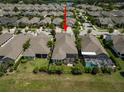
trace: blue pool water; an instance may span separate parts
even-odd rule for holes
[[[86,62],[86,67],[93,67],[97,65],[93,64],[92,63],[92,62]]]

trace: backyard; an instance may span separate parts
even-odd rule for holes
[[[122,70],[118,71],[117,71],[111,75],[105,74],[100,74],[94,75],[83,73],[85,74],[75,76],[71,74],[52,75],[49,75],[45,73],[40,73],[36,74],[32,73],[32,71],[34,68],[34,67],[42,65],[48,65],[48,61],[43,59],[35,59],[37,60],[27,62],[25,63],[21,63],[18,68],[17,71],[9,75],[6,75],[0,78],[0,91],[124,91],[124,77],[121,75],[120,74],[121,71],[124,71],[124,66],[122,66]],[[124,65],[124,61],[123,64],[121,61],[121,65]],[[68,69],[67,70],[68,72]]]

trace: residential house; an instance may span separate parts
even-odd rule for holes
[[[96,24],[99,26],[104,28],[109,27],[113,27],[114,25],[113,20],[112,22],[111,18],[107,17],[106,18],[100,17],[96,19]]]
[[[46,17],[38,23],[40,23],[40,25],[51,24],[51,18],[50,17]]]
[[[78,52],[75,44],[75,40],[74,36],[69,34],[63,33],[59,33],[57,34],[56,35],[56,40],[55,45],[52,56],[52,61],[55,62],[55,63],[60,61],[65,63],[66,64],[70,63],[73,64],[77,58],[78,56]]]
[[[113,43],[113,44],[112,48],[115,52],[120,58],[124,58],[124,35],[116,35],[112,37]]]
[[[85,35],[81,37],[81,53],[84,58],[84,59],[86,63],[86,67],[99,66],[97,67],[108,66],[112,67],[115,65],[113,63],[109,58],[107,53],[99,41],[95,36],[91,35]]]
[[[89,11],[87,12],[89,16],[96,17],[102,17],[101,11]]]
[[[21,54],[23,51],[23,45],[31,36],[32,35],[26,34],[28,35],[20,34],[16,36],[10,41],[5,45],[2,47],[0,47],[0,56],[1,60],[0,61],[6,59],[8,59],[14,61],[18,60],[18,59],[21,55]]]
[[[16,25],[17,17],[10,17],[12,18],[6,17],[0,17],[0,25]]]
[[[29,24],[29,20],[28,17],[23,17],[15,22],[17,22],[17,24],[26,24],[24,25]]]
[[[58,18],[53,19],[53,22],[52,23],[57,26],[60,26],[63,21],[62,19],[58,17]]]
[[[47,43],[49,39],[49,38],[46,34],[42,33],[40,33],[40,34],[36,36],[31,38],[30,41],[30,47],[24,52],[23,57],[37,58],[47,58],[49,53],[50,53],[50,49],[48,48]]]
[[[40,22],[40,18],[38,17],[34,17],[28,22],[33,25],[35,24],[38,24]]]
[[[118,27],[124,27],[124,17],[111,17],[112,20],[114,24]]]

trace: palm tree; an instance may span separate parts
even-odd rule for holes
[[[54,45],[54,41],[50,40],[47,42],[47,46],[51,49],[52,52]]]

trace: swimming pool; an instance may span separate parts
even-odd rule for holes
[[[90,61],[91,62],[86,62],[86,65],[84,66],[89,67],[94,67],[98,65],[94,64]]]

